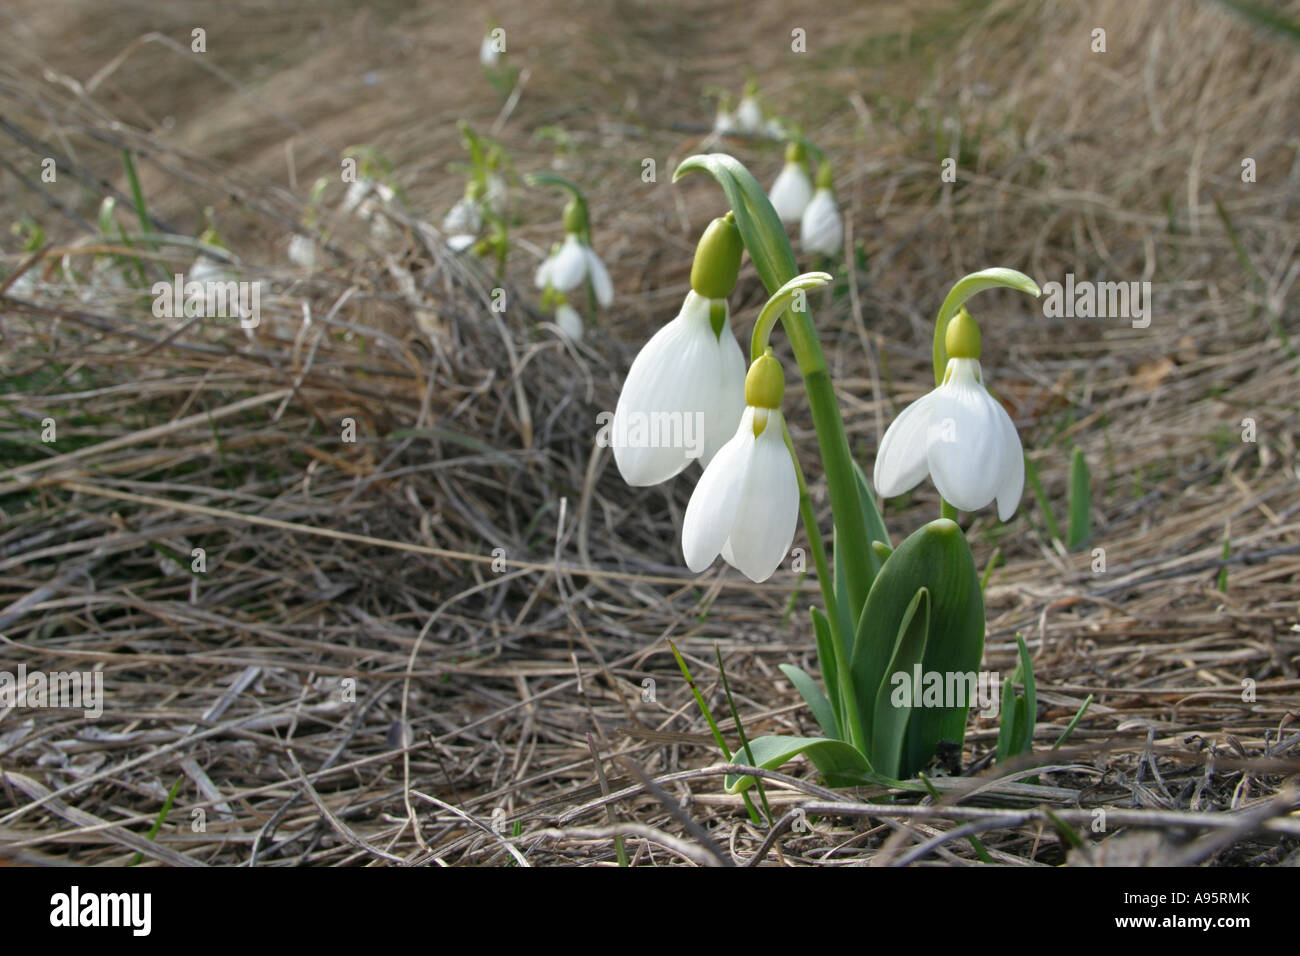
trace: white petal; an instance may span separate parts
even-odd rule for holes
[[[671,478],[685,468],[695,456],[703,456],[708,440],[708,427],[719,399],[717,383],[721,376],[722,354],[708,321],[709,300],[690,291],[678,316],[654,334],[636,357],[626,377],[613,418],[610,437],[617,466],[626,483],[636,486],[655,484]],[[650,444],[637,435],[653,434],[659,438]],[[734,432],[737,419],[732,418],[730,431]]]
[[[593,250],[587,246],[583,246],[588,271],[597,303],[603,308],[608,308],[613,302],[614,291],[611,278],[604,264]]]
[[[932,393],[930,408],[930,423],[927,435],[927,455],[932,479],[943,498],[962,511],[975,511],[993,502],[1003,475],[1003,434],[998,413],[1005,414],[978,380],[979,362],[973,359],[951,359],[949,365],[952,372],[946,383]]]
[[[703,449],[700,458],[701,466],[706,467],[718,451],[733,434],[745,409],[744,382],[748,371],[743,352],[730,325],[729,317],[718,338],[718,363],[712,397],[706,409]]]
[[[829,189],[821,188],[815,194],[805,209],[801,218],[801,244],[804,250],[830,256],[837,255],[841,250],[843,239],[843,221],[832,193]]]
[[[471,234],[461,234],[450,236],[447,241],[448,247],[454,252],[460,252],[474,244],[476,237]]]
[[[924,479],[929,472],[926,437],[930,421],[930,401],[934,393],[930,392],[909,404],[890,425],[882,439],[874,465],[873,484],[877,493],[883,498],[895,497],[907,491]]]
[[[738,105],[736,112],[737,123],[742,131],[753,133],[763,129],[763,120],[761,108],[753,97],[743,97]]]
[[[770,200],[782,223],[788,225],[799,223],[803,213],[813,195],[813,187],[805,169],[797,163],[786,163],[773,185],[770,194]]]
[[[443,231],[449,233],[476,233],[481,229],[482,223],[481,213],[476,202],[467,198],[462,198],[450,209],[444,218],[442,223]]]
[[[550,255],[540,264],[535,274],[534,284],[537,289],[544,289],[550,280],[551,272],[554,266],[556,255]]]
[[[570,232],[566,237],[559,253],[555,256],[549,275],[550,283],[557,291],[568,292],[578,287],[586,277],[588,264],[584,247],[576,235]]]
[[[504,216],[507,207],[508,197],[508,183],[501,173],[489,172],[486,178],[487,184],[484,199],[489,209],[499,217]]]
[[[291,237],[288,249],[288,256],[291,262],[303,269],[314,270],[317,265],[317,253],[316,246],[313,240],[304,236],[295,234]]]
[[[747,409],[733,437],[718,453],[704,472],[692,495],[684,518],[682,537],[683,556],[688,567],[697,574],[710,566],[731,535],[743,493],[755,443],[752,427],[752,409]]]
[[[581,340],[584,332],[584,324],[581,316],[573,307],[567,304],[562,304],[557,307],[555,315],[555,323],[563,333],[575,342]]]
[[[1010,416],[999,406],[1003,440],[1004,470],[997,492],[997,504],[999,519],[1004,522],[1009,520],[1015,513],[1022,495],[1024,482],[1024,454],[1022,445]]]
[[[745,485],[724,554],[727,561],[757,583],[769,578],[789,552],[797,522],[798,508],[798,487],[793,462],[783,438],[782,413],[774,410],[753,448]]]

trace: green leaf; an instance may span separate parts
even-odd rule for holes
[[[1090,693],[1060,736],[1052,746],[1051,750],[1056,750],[1065,743],[1089,708],[1094,698]]]
[[[1090,473],[1081,449],[1075,448],[1072,459],[1069,498],[1069,519],[1067,548],[1070,552],[1077,550],[1085,545],[1091,536],[1091,524]]]
[[[896,641],[909,606],[920,587],[929,590],[929,633],[923,660],[923,671],[944,674],[975,674],[982,659],[985,628],[983,600],[970,548],[958,525],[947,519],[938,519],[915,531],[894,550],[875,579],[858,624],[850,667],[864,726],[862,740],[874,740],[873,727],[877,694],[885,679]],[[943,739],[959,745],[963,742],[970,699],[962,706],[918,708],[910,721],[899,764],[900,776],[910,776],[923,767]]]
[[[872,543],[873,551],[873,568],[877,574],[883,561],[875,551],[875,543],[879,542],[892,550],[892,543],[882,517],[876,504],[875,496],[861,467],[854,461],[853,466],[866,527],[865,540]],[[861,609],[854,609],[854,620],[856,621]]]
[[[779,668],[797,689],[808,705],[815,719],[827,738],[842,739],[834,711],[829,701],[815,680],[799,667],[784,662]]]
[[[1017,753],[1023,753],[1031,750],[1037,712],[1036,686],[1032,663],[1023,637],[1018,633],[1016,637],[1018,644],[1020,659],[1020,667],[1025,688],[1024,698],[1025,704],[1025,719],[1023,725],[1018,727],[1020,734]]]
[[[891,660],[876,698],[871,743],[871,753],[874,766],[882,773],[889,776],[898,776],[899,761],[908,723],[920,702],[913,700],[908,707],[894,704],[891,688],[894,684],[894,675],[903,674],[910,686],[915,665],[922,665],[929,633],[929,592],[923,586],[916,593],[904,614]]]
[[[837,657],[832,643],[834,639],[826,615],[819,609],[812,606],[811,611],[820,666],[825,686],[833,690],[839,686],[838,677]],[[836,726],[843,727],[842,707],[839,693],[835,690],[830,699]]]
[[[1000,764],[1005,762],[1014,752],[1014,742],[1018,734],[1015,703],[1016,699],[1012,682],[1010,678],[1006,678],[1003,683],[1001,698],[1001,720],[996,751],[996,762]]]
[[[948,358],[945,339],[947,324],[967,300],[978,293],[991,288],[1000,287],[1015,289],[1037,297],[1042,293],[1036,283],[1029,277],[1015,270],[999,267],[982,270],[965,276],[954,285],[943,302],[936,321],[933,346],[933,358],[936,387],[941,385]]]
[[[884,782],[884,778],[876,775],[864,754],[844,741],[823,738],[793,737],[770,735],[750,740],[750,749],[755,761],[750,765],[765,769],[776,769],[800,754],[805,754],[825,777],[827,784],[832,787]],[[727,775],[724,782],[728,793],[740,793],[752,786],[755,780],[752,775],[737,776]]]
[[[673,176],[674,182],[690,172],[707,171],[722,187],[735,216],[742,238],[759,274],[768,290],[777,290],[797,274],[797,265],[784,228],[763,189],[745,167],[733,157],[726,154],[714,153],[689,157],[678,166]]]
[[[1055,540],[1062,540],[1059,527],[1051,510],[1050,505],[1034,464],[1026,454],[1025,459],[1025,472],[1040,509],[1049,537]]]

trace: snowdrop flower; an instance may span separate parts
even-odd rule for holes
[[[566,234],[563,244],[544,261],[535,275],[536,288],[543,289],[548,285],[560,292],[569,292],[581,286],[585,280],[590,280],[597,303],[606,309],[612,304],[614,292],[611,278],[602,261],[582,237],[586,228],[585,217],[582,210],[572,199],[566,207],[564,219]]]
[[[710,223],[699,243],[691,274],[691,286],[678,315],[655,334],[636,357],[628,373],[614,413],[611,438],[616,464],[626,483],[636,486],[652,485],[675,477],[697,457],[706,467],[735,430],[744,409],[745,365],[743,354],[731,328],[726,298],[735,286],[743,245],[732,214]]]
[[[839,254],[842,247],[844,229],[842,217],[834,195],[829,164],[823,162],[817,173],[817,188],[802,215],[800,225],[801,244],[804,250],[830,256]]]
[[[479,181],[473,181],[467,185],[465,196],[457,202],[445,216],[442,223],[443,232],[448,235],[447,244],[454,252],[459,252],[474,244],[483,224],[480,201],[484,193],[484,187]]]
[[[498,27],[493,27],[482,39],[479,53],[481,65],[488,68],[494,68],[499,64],[501,56],[505,49],[505,31]]]
[[[793,141],[787,146],[785,164],[770,190],[769,198],[782,223],[787,226],[799,223],[804,212],[812,197],[813,187],[808,175],[805,149],[799,141]]]
[[[979,328],[963,308],[950,322],[944,337],[949,359],[941,386],[909,405],[887,429],[876,457],[873,480],[877,491],[884,499],[904,493],[929,475],[943,498],[961,511],[976,511],[996,500],[999,518],[1006,522],[1015,512],[1023,490],[1024,468],[1022,445],[1010,417],[1000,403],[989,394],[981,377]]]
[[[768,579],[789,552],[796,526],[799,501],[798,482],[791,454],[784,441],[784,420],[779,408],[785,383],[781,367],[769,350],[750,369],[745,382],[746,407],[734,436],[710,462],[690,499],[683,523],[682,546],[687,567],[697,573],[706,569],[718,555],[756,583]]]
[[[314,271],[318,265],[318,253],[316,243],[311,238],[295,233],[290,239],[288,249],[288,257],[291,263],[305,270]]]
[[[370,223],[371,238],[376,241],[384,241],[393,237],[394,231],[392,224],[382,211],[382,207],[388,206],[396,196],[395,190],[383,183],[374,183],[373,194],[362,199],[356,209],[357,216],[362,220]]]
[[[736,110],[736,122],[739,129],[747,133],[755,133],[762,132],[765,126],[761,108],[757,100],[753,95],[747,94],[740,101]]]
[[[584,324],[581,315],[570,305],[566,302],[560,302],[556,307],[554,319],[561,332],[575,342],[581,341],[584,333]]]
[[[720,95],[714,126],[714,132],[721,135],[729,135],[738,131],[739,127],[734,113],[732,109],[732,98],[730,94],[725,92]]]
[[[373,179],[364,176],[350,183],[339,209],[345,213],[353,213],[368,196],[375,184]]]

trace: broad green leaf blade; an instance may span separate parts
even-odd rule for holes
[[[866,541],[871,542],[873,546],[873,569],[877,574],[883,562],[874,552],[874,544],[879,541],[892,550],[892,543],[882,517],[877,506],[875,497],[864,473],[859,465],[854,461],[853,468],[857,482],[866,528]],[[854,620],[860,613],[860,609],[856,609]]]
[[[919,703],[911,691],[914,669],[923,662],[929,631],[929,593],[924,587],[916,592],[904,615],[891,660],[886,672],[885,682],[879,689],[876,700],[871,751],[873,763],[880,773],[897,777],[903,742],[909,721]],[[901,674],[908,690],[905,702],[895,700],[895,689],[901,690],[895,675]]]
[[[750,740],[750,747],[754,760],[752,765],[764,769],[776,769],[800,754],[805,754],[823,775],[829,786],[851,786],[864,783],[883,782],[884,778],[877,776],[863,754],[845,742],[826,738],[791,737],[771,735]],[[752,786],[755,780],[752,775],[737,776],[727,775],[724,782],[728,793],[740,793]],[[740,758],[738,753],[732,760]]]
[[[910,721],[899,766],[901,776],[910,776],[923,767],[940,740],[963,743],[967,715],[974,696],[970,683],[976,679],[983,653],[985,626],[983,600],[971,551],[958,525],[947,519],[938,519],[917,530],[899,545],[876,576],[858,625],[850,666],[864,725],[874,722],[877,693],[884,683],[895,643],[908,606],[920,587],[928,589],[930,602],[930,629],[923,662],[923,672],[939,672],[947,689],[952,675],[960,675],[959,685],[963,699],[960,705],[921,708]],[[863,740],[873,740],[872,726],[864,726]]]
[[[1067,549],[1072,552],[1084,546],[1091,536],[1091,514],[1090,475],[1086,460],[1081,449],[1075,448],[1072,459],[1069,498],[1069,517]]]
[[[843,719],[840,695],[835,689],[839,687],[838,676],[837,657],[832,643],[833,637],[829,623],[824,613],[816,607],[811,607],[811,611],[819,660],[825,686],[832,690],[830,701],[837,728],[843,726]]]
[[[674,182],[690,172],[703,170],[713,176],[722,187],[735,216],[742,238],[760,276],[769,292],[773,292],[797,275],[797,265],[785,229],[761,186],[741,163],[727,154],[714,153],[689,157],[679,165],[673,176]]]
[[[833,709],[828,699],[814,679],[799,667],[784,662],[778,667],[792,683],[807,703],[823,733],[829,738],[842,739]]]
[[[936,321],[933,346],[933,357],[936,387],[941,385],[948,358],[946,348],[946,328],[949,321],[970,298],[980,292],[991,288],[1000,287],[1015,289],[1037,297],[1042,294],[1039,287],[1031,278],[1015,270],[998,267],[982,270],[965,276],[954,285],[943,302]]]

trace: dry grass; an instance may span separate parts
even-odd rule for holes
[[[1300,66],[1295,47],[1217,5],[1193,3],[851,5],[820,4],[805,16],[761,3],[736,25],[719,12],[619,2],[501,17],[529,74],[511,111],[477,73],[478,17],[395,3],[370,14],[328,4],[282,4],[249,33],[235,14],[198,16],[185,4],[142,4],[138,19],[22,2],[0,77],[6,220],[38,218],[51,243],[34,263],[7,245],[6,267],[28,266],[41,287],[3,300],[5,394],[0,405],[0,659],[8,669],[104,671],[106,713],[93,723],[72,710],[0,711],[0,856],[30,862],[305,865],[428,863],[611,864],[618,833],[637,863],[972,864],[974,834],[997,863],[1293,864],[1298,860],[1300,504],[1294,310]],[[1114,320],[1044,320],[1025,299],[981,297],[989,375],[1012,410],[1057,515],[1063,514],[1070,449],[1083,448],[1093,470],[1093,543],[1106,551],[1106,572],[1052,544],[1030,492],[1008,527],[981,513],[967,527],[980,567],[1001,549],[989,588],[988,668],[1011,671],[1017,631],[1033,648],[1041,703],[1032,765],[989,767],[997,726],[973,715],[960,777],[936,777],[940,800],[871,788],[826,792],[802,763],[765,776],[778,827],[756,828],[722,787],[716,750],[665,645],[674,640],[718,713],[717,645],[748,734],[814,730],[778,663],[815,664],[806,606],[818,589],[784,570],[761,587],[720,568],[696,579],[681,567],[677,542],[690,483],[630,490],[592,439],[634,352],[685,292],[691,244],[722,201],[708,182],[667,183],[676,161],[705,147],[706,86],[738,87],[747,60],[777,111],[796,118],[831,158],[863,262],[815,307],[857,457],[868,466],[887,421],[929,382],[929,323],[951,281],[993,263],[1049,279],[1151,280],[1155,298],[1149,329]],[[438,217],[461,191],[444,164],[462,158],[454,123],[463,116],[507,145],[520,172],[558,167],[589,190],[595,236],[620,293],[598,336],[573,349],[530,306],[532,264],[559,231],[556,194],[518,191],[504,316],[486,308],[497,279],[409,227]],[[101,240],[91,223],[106,188],[121,193],[119,220],[131,230],[120,149],[134,151],[157,228],[195,236],[211,203],[240,277],[264,281],[263,324],[251,341],[230,321],[167,325],[131,288],[84,287]],[[347,216],[329,215],[327,265],[310,274],[283,264],[312,178],[335,173],[342,148],[372,142],[393,160],[410,209],[389,242],[372,242]],[[896,540],[938,511],[930,485],[885,510]],[[197,22],[209,30],[206,60],[139,37],[155,28],[180,41]],[[816,461],[812,427],[791,374],[791,424],[804,461]],[[764,180],[780,161],[776,147],[726,142]],[[732,303],[746,331],[763,294],[750,270]],[[187,269],[193,252],[129,250],[170,273]],[[553,154],[542,128],[562,127],[583,158]],[[1065,748],[1049,751],[1087,695],[1095,701]],[[785,38],[803,23],[813,54],[797,60]],[[154,841],[144,838],[177,781],[176,803]],[[44,155],[60,157],[57,188],[38,182]],[[938,162],[961,157],[959,183],[940,182]],[[1088,52],[1092,27],[1107,28],[1108,53]],[[645,156],[658,160],[659,183],[640,182]],[[1257,160],[1258,183],[1240,182],[1242,157]],[[206,573],[186,571],[194,547],[206,551]],[[44,418],[57,421],[57,444],[38,440]],[[59,266],[64,254],[84,280],[74,289]],[[1239,440],[1244,417],[1256,420],[1258,442]],[[340,441],[343,419],[356,420],[357,442]],[[1067,827],[1087,845],[1068,853]]]

